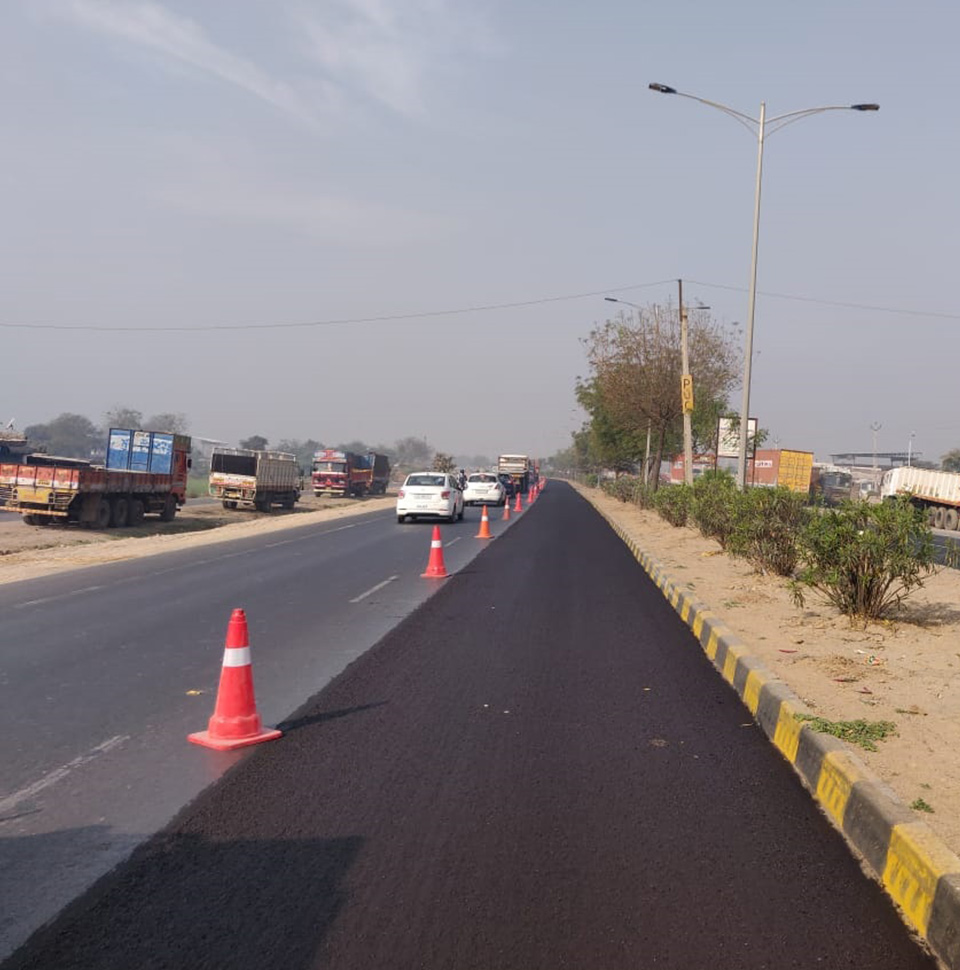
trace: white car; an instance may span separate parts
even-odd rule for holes
[[[464,496],[454,476],[445,473],[433,472],[417,472],[408,475],[398,492],[396,507],[397,521],[402,524],[408,519],[415,520],[419,518],[444,518],[453,523],[456,519],[463,519],[464,509]]]
[[[463,495],[465,505],[478,504],[492,506],[502,506],[506,499],[506,493],[504,487],[496,473],[473,473],[468,476]]]

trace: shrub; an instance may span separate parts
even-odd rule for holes
[[[726,548],[730,536],[734,528],[736,515],[737,491],[734,477],[725,470],[708,470],[695,481],[692,487],[691,514],[701,533],[706,537],[716,539],[722,548]]]
[[[685,484],[662,486],[654,495],[654,506],[661,517],[674,526],[679,527],[686,525],[689,514],[691,502],[691,488]]]
[[[747,558],[762,571],[770,571],[781,576],[792,576],[798,563],[798,536],[811,514],[806,505],[806,496],[783,488],[754,487],[743,493],[735,493],[733,527],[727,546],[729,552]]]
[[[805,588],[816,589],[844,615],[865,620],[882,618],[900,607],[903,598],[914,589],[922,587],[924,578],[934,570],[932,534],[921,511],[904,497],[878,505],[847,501],[837,508],[813,515],[797,537],[802,568],[791,588],[797,605],[803,606]]]

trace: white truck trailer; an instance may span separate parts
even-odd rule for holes
[[[909,495],[913,503],[926,511],[928,522],[934,528],[956,531],[960,525],[960,474],[905,466],[888,470],[883,476],[881,486],[881,498],[885,500],[894,498],[899,495]]]
[[[300,496],[302,488],[302,475],[295,455],[281,452],[226,448],[218,448],[212,454],[209,481],[209,495],[221,499],[224,509],[235,509],[242,505],[254,507],[257,511],[268,512],[275,505],[292,510]]]

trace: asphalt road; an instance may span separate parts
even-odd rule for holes
[[[420,579],[429,555],[431,527],[426,523],[399,527],[392,510],[161,555],[0,586],[0,869],[0,958],[166,822],[184,805],[243,756],[205,750],[186,743],[186,734],[206,728],[215,700],[227,623],[233,607],[243,607],[248,614],[259,710],[268,725],[287,716],[443,584]],[[475,539],[481,511],[470,509],[462,522],[442,526],[448,571],[460,570],[484,545]],[[499,535],[511,526],[494,517],[493,532]]]
[[[533,970],[540,968],[863,968],[909,970],[936,966],[911,940],[883,892],[863,875],[849,851],[619,540],[592,509],[568,487],[552,482],[533,509],[284,723],[285,738],[259,747],[5,963],[2,968],[338,968]],[[274,600],[273,617],[309,614],[310,604],[288,589],[290,576],[261,571],[261,607]]]

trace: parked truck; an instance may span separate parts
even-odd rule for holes
[[[300,496],[302,488],[302,477],[296,456],[287,452],[264,451],[236,448],[217,448],[212,452],[209,479],[209,495],[221,499],[224,509],[235,509],[241,506],[252,507],[261,512],[269,512],[275,504],[285,509],[293,509]]]
[[[161,521],[172,521],[186,500],[187,475],[190,464],[191,439],[184,435],[142,430],[110,429],[104,466],[84,460],[37,453],[21,456],[17,461],[0,463],[0,508],[20,513],[25,523],[32,525],[76,522],[85,527],[100,529],[139,525],[147,513],[157,513]]]
[[[387,455],[371,452],[366,455],[368,463],[372,470],[372,479],[370,489],[370,494],[385,494],[389,485],[391,472],[391,465]]]
[[[532,471],[529,457],[525,455],[506,454],[499,456],[497,470],[499,474],[509,475],[514,485],[514,491],[523,494],[527,493],[532,482],[531,475]]]
[[[908,495],[912,503],[924,510],[931,527],[953,531],[960,527],[960,474],[952,472],[931,470],[907,466],[902,466],[887,471],[882,477],[880,493],[882,500],[892,500],[899,495]]]
[[[366,456],[334,449],[325,449],[315,453],[312,465],[312,486],[316,497],[325,495],[346,497],[351,496],[361,497],[373,490],[374,480],[374,471]]]

